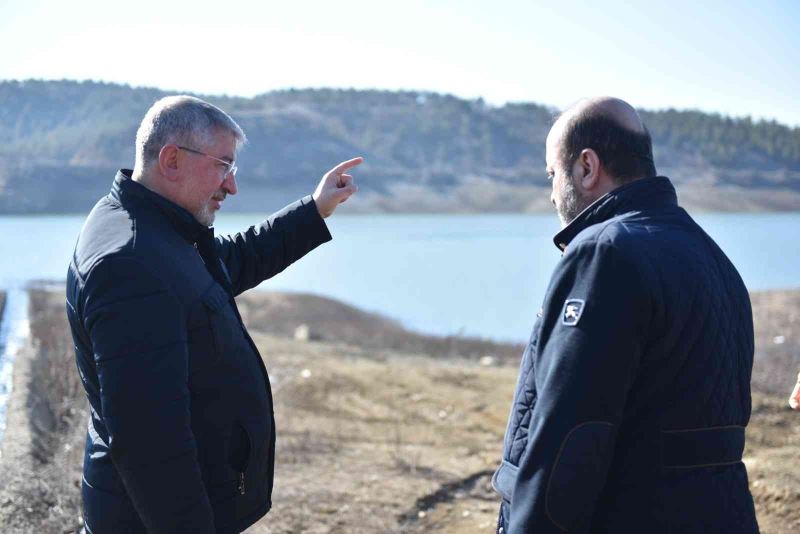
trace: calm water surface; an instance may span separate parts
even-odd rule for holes
[[[561,255],[550,240],[559,227],[556,215],[336,215],[327,220],[335,240],[317,249],[284,272],[260,285],[260,289],[318,293],[399,319],[404,325],[420,331],[442,334],[462,333],[518,342],[526,339],[542,300],[551,271]],[[751,290],[800,287],[800,213],[775,214],[707,214],[694,217],[730,257]],[[51,216],[0,216],[0,288],[19,287],[30,279],[63,280],[76,237],[83,223],[84,215]],[[234,233],[262,220],[263,215],[222,214],[217,218],[217,233]]]

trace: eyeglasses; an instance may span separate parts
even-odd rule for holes
[[[229,162],[200,151],[186,147],[181,146],[177,146],[177,148],[189,152],[196,154],[205,156],[221,163],[225,165],[226,169],[223,176],[226,177],[230,174],[235,177],[238,170],[238,168],[235,161]]]

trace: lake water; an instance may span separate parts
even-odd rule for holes
[[[392,317],[417,331],[440,334],[466,334],[512,341],[524,341],[528,336],[551,273],[561,254],[550,241],[559,227],[556,215],[336,215],[327,220],[335,241],[322,246],[273,279],[261,284],[260,289],[317,293]],[[704,214],[695,217],[731,258],[751,290],[800,287],[800,213],[776,214]],[[82,225],[84,215],[0,216],[0,288],[18,288],[31,279],[63,280],[76,237]],[[233,233],[259,221],[264,215],[222,214],[217,218],[217,233]]]

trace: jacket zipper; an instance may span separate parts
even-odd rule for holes
[[[205,261],[199,251],[199,248],[197,242],[194,242],[193,245],[199,257],[205,266]]]
[[[247,439],[248,445],[248,455],[243,466],[240,468],[242,469],[239,473],[238,487],[238,491],[240,495],[245,495],[246,491],[245,486],[245,473],[250,462],[253,452],[254,442],[248,429],[243,423],[239,422],[239,424],[244,431]]]

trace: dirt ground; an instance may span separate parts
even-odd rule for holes
[[[515,372],[511,367],[491,368],[461,360],[440,360],[404,354],[366,352],[353,347],[311,343],[298,347],[298,342],[259,335],[256,340],[268,353],[275,390],[277,423],[279,431],[274,506],[273,512],[247,532],[398,532],[427,531],[434,527],[453,532],[489,531],[494,524],[497,501],[487,482],[500,454],[501,438],[509,405],[509,392],[497,384],[513,384]],[[441,512],[457,503],[457,510]]]
[[[251,293],[239,300],[251,333],[261,349],[273,382],[278,439],[273,511],[246,532],[251,533],[493,532],[498,500],[488,481],[497,463],[517,371],[517,360],[507,355],[518,349],[477,340],[444,339],[409,333],[404,346],[402,330],[394,323],[313,296]],[[15,392],[0,467],[0,531],[11,533],[75,532],[81,520],[78,494],[85,402],[68,375],[75,372],[63,311],[63,294],[34,292],[31,306],[33,342],[25,362],[15,367]],[[800,364],[800,291],[753,294],[757,333],[757,348],[752,417],[745,456],[762,532],[780,534],[800,530],[800,414],[787,409],[786,400]],[[336,333],[346,322],[348,334],[337,339]]]

